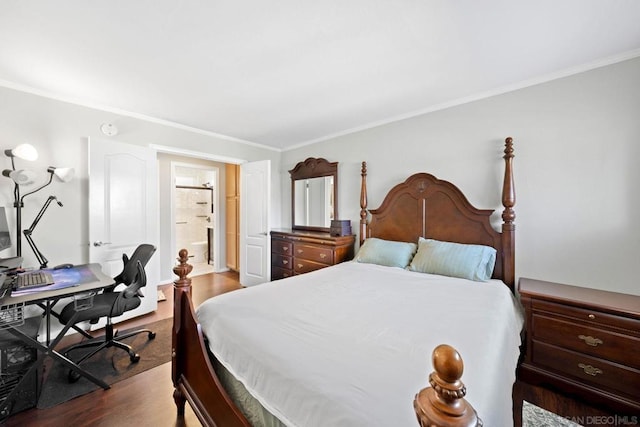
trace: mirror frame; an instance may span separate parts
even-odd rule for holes
[[[295,224],[295,184],[296,180],[332,176],[334,185],[333,194],[333,205],[334,209],[333,216],[334,219],[338,218],[338,162],[330,162],[323,158],[316,158],[310,157],[302,162],[297,163],[295,167],[289,171],[291,178],[291,219],[292,229],[297,230],[320,231],[329,232],[330,227],[307,226]]]

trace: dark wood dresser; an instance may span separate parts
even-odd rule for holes
[[[271,279],[276,280],[295,275],[302,274],[346,261],[351,260],[354,255],[355,236],[332,236],[327,232],[302,231],[287,229],[271,230],[271,237],[272,265]]]
[[[521,301],[526,313],[526,356],[520,367],[519,376],[521,380],[532,384],[548,386],[619,414],[640,414],[640,296],[630,295],[522,278],[518,287]]]

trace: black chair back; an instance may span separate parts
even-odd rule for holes
[[[114,278],[115,285],[122,284],[129,285],[134,282],[138,273],[137,262],[140,262],[143,268],[144,268],[156,250],[156,246],[149,244],[141,244],[134,251],[130,258],[125,254],[123,254],[123,262],[124,266],[122,272]]]

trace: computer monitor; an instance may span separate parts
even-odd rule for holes
[[[0,251],[10,248],[12,244],[11,240],[11,236],[7,219],[6,211],[6,207],[0,207]]]

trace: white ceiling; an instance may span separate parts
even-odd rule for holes
[[[293,147],[502,92],[640,55],[640,0],[453,0],[219,0],[215,1],[137,0],[0,0],[0,84],[103,109],[168,122],[277,148]]]

